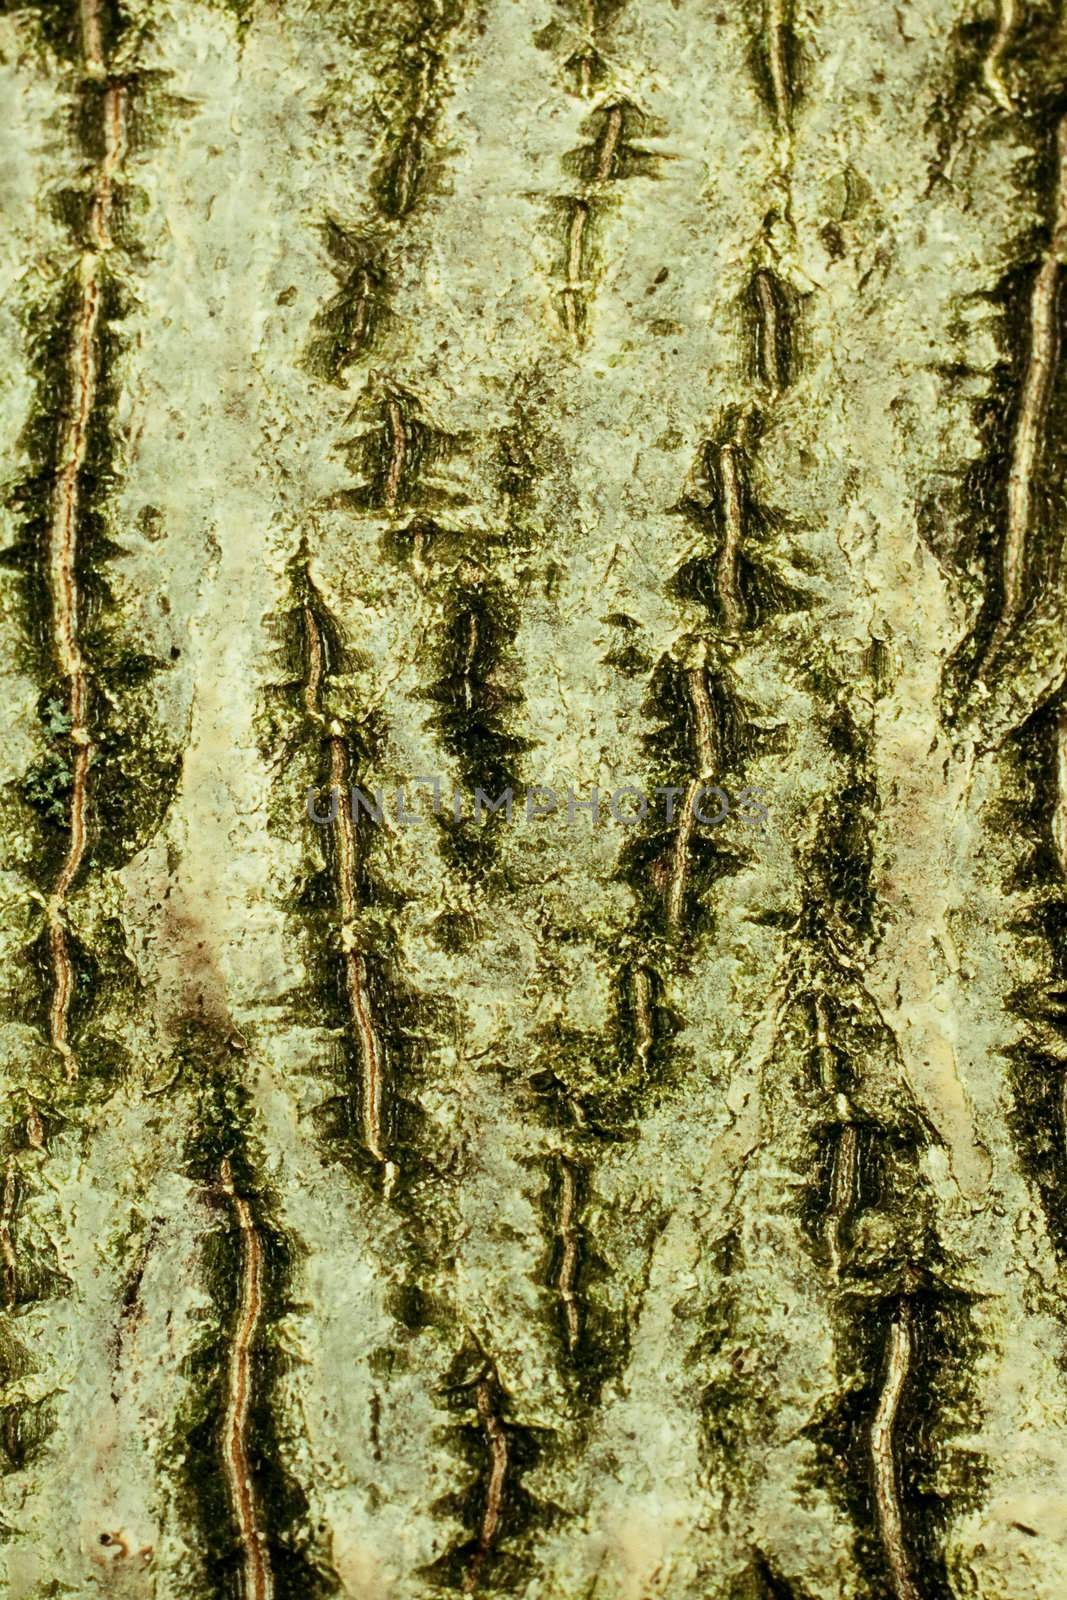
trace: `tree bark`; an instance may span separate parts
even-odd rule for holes
[[[104,1594],[161,1600],[414,1599],[447,1590],[539,1600],[1030,1600],[1067,1584],[1067,1209],[1067,645],[1062,554],[1067,387],[1059,352],[1067,239],[1067,27],[1058,0],[755,0],[719,10],[688,0],[41,0],[0,17],[4,118],[0,405],[4,465],[3,1004],[0,1032],[0,1561],[11,1600]]]

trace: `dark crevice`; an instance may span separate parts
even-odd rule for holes
[[[175,1441],[181,1452],[185,1502],[202,1535],[202,1591],[223,1600],[247,1600],[243,1576],[247,1553],[224,1469],[226,1385],[241,1316],[242,1283],[249,1269],[247,1244],[232,1199],[219,1176],[228,1162],[234,1193],[247,1203],[258,1249],[262,1252],[261,1310],[249,1355],[251,1388],[244,1448],[249,1465],[254,1512],[278,1600],[310,1600],[337,1591],[313,1554],[306,1493],[282,1463],[286,1427],[279,1412],[288,1363],[277,1334],[277,1324],[293,1310],[298,1257],[295,1245],[276,1219],[277,1201],[262,1175],[266,1167],[254,1133],[250,1097],[242,1084],[233,1042],[191,1027],[178,1047],[192,1080],[198,1086],[193,1128],[185,1149],[185,1169],[214,1214],[215,1222],[203,1241],[202,1270],[214,1312],[209,1329],[187,1364],[189,1396],[176,1426]]]

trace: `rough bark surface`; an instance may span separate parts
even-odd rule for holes
[[[540,1600],[1028,1600],[1067,1589],[1067,501],[1067,373],[1060,355],[1067,253],[1067,21],[1057,0],[751,0],[717,9],[694,0],[39,0],[1,13],[0,302],[3,953],[0,1058],[0,1568],[10,1600],[103,1595],[160,1600],[417,1599],[450,1590]],[[673,792],[634,821],[606,809],[620,786]],[[355,786],[368,803],[319,825],[306,809]],[[700,821],[690,802],[712,784],[732,800],[725,820]],[[473,817],[473,793],[512,787],[516,810]],[[557,812],[528,818],[522,798],[538,785],[561,796]],[[440,816],[416,778],[441,778]]]

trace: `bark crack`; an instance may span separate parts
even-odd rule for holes
[[[69,1015],[76,981],[66,918],[67,899],[86,855],[89,823],[89,774],[94,752],[88,721],[90,693],[89,673],[79,639],[80,597],[76,569],[80,512],[80,482],[86,459],[90,423],[98,384],[98,326],[102,296],[100,280],[103,260],[112,243],[110,232],[114,177],[121,163],[125,140],[125,95],[120,85],[108,84],[103,95],[104,154],[98,169],[90,213],[91,248],[83,253],[77,270],[81,288],[69,358],[73,399],[70,417],[60,443],[59,464],[48,542],[48,580],[52,613],[52,642],[60,672],[67,683],[72,774],[68,845],[47,905],[53,987],[49,1015],[50,1042],[62,1057],[69,1081],[78,1076],[78,1062],[69,1038]],[[98,0],[82,0],[80,15],[85,67],[93,77],[105,74]]]
[[[220,1188],[230,1201],[241,1237],[241,1266],[237,1323],[229,1353],[226,1402],[222,1441],[223,1467],[243,1549],[244,1600],[272,1600],[275,1587],[251,1473],[248,1444],[249,1419],[252,1391],[252,1356],[263,1312],[263,1248],[248,1201],[235,1190],[230,1159],[226,1156],[220,1165]]]
[[[705,669],[701,666],[687,669],[685,679],[692,720],[692,743],[698,772],[687,784],[675,838],[665,905],[667,926],[670,931],[677,932],[681,923],[688,877],[691,843],[695,825],[695,805],[701,789],[715,773],[718,745],[715,715],[708,692]]]
[[[397,1172],[386,1152],[384,1128],[384,1056],[368,990],[366,963],[358,941],[358,849],[355,823],[350,799],[352,780],[348,751],[340,724],[326,719],[322,709],[322,694],[326,668],[325,651],[321,628],[312,606],[305,603],[302,610],[304,624],[306,672],[303,694],[307,714],[326,729],[330,787],[340,797],[333,826],[335,890],[340,918],[340,939],[346,1002],[350,1026],[356,1043],[361,1075],[360,1106],[362,1135],[365,1148],[382,1169],[385,1194],[389,1195]]]
[[[983,75],[990,92],[1002,109],[1011,112],[1014,108],[1001,72],[1002,61],[1016,24],[1016,0],[999,0],[995,35],[983,64]]]
[[[477,1537],[477,1543],[464,1579],[463,1588],[465,1593],[473,1593],[477,1588],[482,1567],[495,1542],[501,1521],[509,1462],[507,1437],[494,1402],[494,1386],[487,1372],[476,1380],[474,1391],[477,1414],[483,1432],[488,1468],[484,1501]]]
[[[1004,530],[1000,554],[1000,597],[995,624],[977,668],[978,675],[986,674],[1023,613],[1026,597],[1029,542],[1033,533],[1035,492],[1046,440],[1049,406],[1056,375],[1059,342],[1058,309],[1061,269],[1067,256],[1067,116],[1063,116],[1056,127],[1056,180],[1052,199],[1050,238],[1030,294],[1028,348],[1011,448],[1006,497]]]
[[[912,1310],[908,1300],[901,1300],[890,1325],[886,1347],[884,1380],[870,1434],[870,1446],[878,1527],[897,1600],[920,1600],[913,1582],[905,1542],[894,1441],[894,1430],[912,1359]]]

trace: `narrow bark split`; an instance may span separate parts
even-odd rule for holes
[[[1023,601],[1027,542],[1032,524],[1035,474],[1041,453],[1059,343],[1058,318],[1059,279],[1067,244],[1067,119],[1061,120],[1056,133],[1056,183],[1052,206],[1050,240],[1034,282],[1029,309],[1028,348],[1008,475],[1005,526],[1001,556],[1001,611],[987,650],[987,659],[993,655],[1018,618]]]
[[[483,1510],[478,1530],[476,1547],[463,1584],[464,1593],[474,1593],[479,1584],[479,1578],[484,1561],[492,1549],[500,1526],[509,1462],[507,1438],[494,1408],[493,1391],[488,1377],[482,1377],[476,1382],[474,1392],[478,1418],[484,1434],[487,1459]]]
[[[244,1590],[247,1600],[273,1600],[274,1584],[251,1477],[248,1438],[249,1413],[251,1401],[253,1356],[263,1310],[263,1251],[248,1201],[235,1192],[230,1160],[224,1157],[219,1174],[220,1188],[232,1205],[241,1240],[238,1321],[233,1333],[228,1368],[226,1409],[223,1424],[223,1463],[234,1514],[238,1524],[243,1555]]]
[[[396,1166],[387,1156],[385,1146],[385,1057],[369,994],[366,960],[359,946],[359,848],[356,798],[361,774],[352,770],[343,724],[324,715],[324,692],[329,680],[326,645],[320,614],[325,618],[325,609],[316,595],[314,605],[305,601],[300,608],[306,674],[302,688],[305,712],[325,750],[327,786],[332,800],[328,811],[335,900],[338,921],[336,941],[351,1037],[360,1066],[359,1117],[364,1148],[381,1169],[385,1195],[389,1194],[396,1176]],[[304,588],[313,593],[306,570],[302,575]]]
[[[68,1078],[77,1077],[78,1063],[67,1034],[75,977],[69,937],[65,923],[67,899],[85,858],[89,821],[88,777],[94,752],[89,726],[90,683],[79,632],[78,542],[81,484],[87,456],[89,428],[98,389],[99,332],[102,292],[101,279],[112,244],[111,227],[114,181],[121,163],[125,138],[125,89],[117,83],[108,83],[99,106],[104,148],[93,185],[89,227],[90,243],[75,267],[79,290],[70,342],[70,413],[58,446],[58,467],[48,548],[48,578],[52,606],[54,650],[59,670],[67,686],[72,771],[69,805],[69,841],[49,902],[49,932],[53,985],[49,1022],[52,1045],[62,1056]],[[81,0],[79,17],[85,74],[90,80],[106,74],[98,0]]]
[[[886,1348],[884,1381],[871,1431],[871,1453],[878,1523],[888,1569],[897,1600],[917,1600],[918,1593],[910,1576],[910,1564],[905,1546],[894,1438],[897,1415],[909,1372],[912,1344],[911,1309],[906,1301],[901,1303],[890,1324]]]

